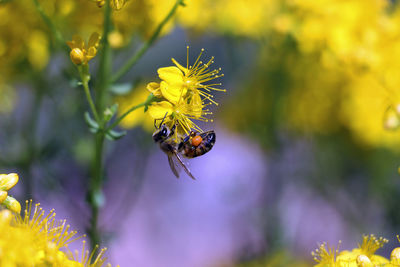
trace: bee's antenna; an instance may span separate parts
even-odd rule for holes
[[[166,113],[162,120],[160,124],[160,128],[163,123],[168,113],[167,111]]]
[[[159,119],[155,119],[154,122],[154,126],[156,129],[160,129],[160,128],[164,121],[168,113],[168,111],[163,118],[161,122],[157,128],[157,124],[156,124]]]

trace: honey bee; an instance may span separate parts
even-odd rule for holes
[[[166,125],[162,121],[160,125],[153,134],[153,140],[158,143],[162,151],[167,154],[169,166],[176,177],[179,178],[179,166],[181,166],[190,177],[195,180],[195,178],[187,167],[182,160],[180,156],[181,155],[187,158],[192,158],[197,157],[203,155],[212,149],[215,142],[216,138],[214,131],[209,131],[201,133],[192,132],[182,140],[179,144],[174,141],[173,136],[175,132],[176,126],[175,124],[171,129]]]

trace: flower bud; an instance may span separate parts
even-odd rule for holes
[[[19,179],[18,174],[14,173],[9,173],[11,174],[0,174],[0,190],[7,191],[9,190],[17,184]]]
[[[392,251],[390,256],[391,262],[392,263],[394,263],[399,264],[400,262],[400,247],[396,247],[398,248],[393,249],[393,251]]]
[[[17,213],[19,214],[21,210],[21,206],[19,202],[14,198],[13,197],[7,196],[7,198],[3,201],[2,206],[3,204],[6,208],[15,213]]]
[[[70,55],[71,60],[74,64],[79,65],[83,64],[85,60],[85,56],[82,50],[78,48],[75,48],[71,50]]]
[[[7,191],[0,191],[0,203],[1,203],[6,199],[8,195]]]

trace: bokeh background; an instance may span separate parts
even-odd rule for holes
[[[106,203],[101,212],[100,226],[112,265],[157,267],[204,266],[309,266],[313,264],[311,253],[323,240],[335,245],[342,239],[341,249],[355,248],[362,234],[375,234],[391,240],[380,253],[385,256],[398,244],[395,237],[399,230],[400,179],[397,169],[400,162],[400,132],[396,131],[400,124],[400,7],[395,0],[186,0],[187,7],[180,7],[174,19],[164,29],[161,37],[121,82],[115,86],[108,103],[118,103],[121,111],[146,99],[145,84],[158,80],[157,68],[172,65],[171,56],[181,62],[186,62],[186,45],[190,46],[189,60],[193,63],[201,49],[205,48],[203,59],[215,56],[214,66],[221,67],[225,76],[220,79],[227,92],[214,94],[219,106],[212,106],[214,123],[199,123],[204,130],[215,129],[218,140],[210,153],[189,162],[191,171],[198,178],[194,182],[184,174],[178,181],[169,169],[166,157],[152,141],[153,123],[140,109],[122,122],[129,133],[119,141],[107,142],[105,161],[107,179],[104,186]],[[2,173],[17,172],[22,177],[13,195],[21,201],[31,198],[49,210],[55,207],[58,219],[66,218],[71,226],[83,235],[88,227],[89,209],[85,200],[92,154],[92,136],[82,117],[88,108],[83,89],[77,84],[78,74],[62,44],[58,43],[30,0],[0,0],[0,168]],[[147,39],[175,2],[171,0],[129,0],[121,10],[113,13],[114,28],[109,40],[114,48],[114,70]],[[92,31],[101,32],[102,9],[90,0],[39,1],[66,41],[76,34],[88,37]],[[98,62],[96,58],[91,61],[91,70],[96,70]]]

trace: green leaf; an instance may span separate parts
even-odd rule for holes
[[[85,122],[86,122],[91,132],[94,133],[98,132],[99,128],[99,126],[97,122],[91,118],[90,114],[87,112],[85,112],[84,115]]]
[[[111,92],[117,95],[125,95],[131,92],[133,88],[132,84],[130,83],[123,83],[119,84],[113,84],[110,89]]]
[[[118,132],[113,130],[109,130],[106,134],[106,138],[113,141],[113,140],[117,140],[121,138],[126,135],[126,131],[124,131]]]

